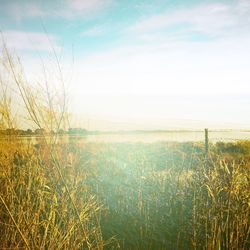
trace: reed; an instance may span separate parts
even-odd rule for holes
[[[40,129],[60,131],[66,120],[66,105],[64,92],[60,103],[58,96],[52,96],[45,81],[43,95],[37,95],[37,90],[26,79],[19,59],[12,56],[3,42],[3,48],[0,60],[1,79],[0,83],[2,90],[0,116],[2,129],[9,129],[10,133],[0,143],[0,184],[1,188],[0,197],[1,204],[0,209],[0,241],[1,248],[53,249],[103,249],[104,243],[100,229],[99,220],[100,206],[89,192],[87,187],[84,183],[85,173],[77,171],[77,166],[68,159],[70,153],[69,148],[62,144],[57,144],[57,132],[48,136],[41,134],[41,142],[37,145],[28,145],[19,140],[13,131],[15,127],[11,102],[12,93],[14,88],[23,106],[22,115],[25,114],[30,124]],[[64,82],[60,77],[62,89],[64,89]],[[58,65],[59,73],[61,74],[59,63]]]
[[[105,206],[107,210],[102,214],[101,223],[103,237],[107,238],[115,234],[122,249],[249,249],[249,216],[250,210],[249,201],[249,178],[250,174],[248,154],[241,159],[231,158],[230,150],[219,155],[220,145],[211,146],[211,153],[209,159],[204,159],[204,147],[199,144],[185,143],[125,144],[100,144],[93,149],[85,146],[89,156],[92,161],[89,165],[94,172],[88,176],[88,182],[92,187],[92,191]],[[243,143],[246,149],[250,143]]]
[[[0,129],[8,129],[9,133],[0,139],[0,249],[156,249],[250,249],[249,229],[250,207],[250,142],[210,144],[204,159],[205,146],[200,143],[157,143],[147,144],[137,143],[97,144],[76,142],[73,138],[66,143],[62,137],[58,138],[58,133],[41,134],[38,144],[24,143],[13,131],[24,115],[29,124],[38,129],[57,132],[68,125],[65,85],[60,66],[56,59],[62,92],[61,96],[52,91],[49,82],[45,81],[43,85],[39,84],[39,91],[25,79],[20,60],[12,56],[4,43],[0,59],[1,76],[0,81]],[[15,113],[12,104],[13,92],[22,104],[22,115]]]

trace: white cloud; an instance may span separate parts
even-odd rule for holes
[[[154,116],[175,118],[184,117],[194,119],[199,119],[211,112],[211,119],[218,119],[222,115],[223,119],[244,120],[244,116],[249,110],[247,105],[237,102],[230,104],[230,96],[224,105],[219,99],[215,104],[211,98],[204,107],[203,99],[196,100],[190,107],[184,102],[167,101],[168,96],[179,95],[185,96],[189,95],[202,96],[206,95],[212,97],[218,94],[222,96],[250,95],[250,75],[249,71],[250,37],[248,30],[250,23],[250,1],[238,1],[237,4],[219,3],[205,4],[186,9],[180,9],[146,18],[134,24],[125,35],[125,40],[136,41],[131,45],[123,44],[119,47],[114,48],[101,52],[96,52],[82,58],[78,53],[75,57],[75,77],[70,86],[72,93],[71,97],[76,103],[76,110],[84,109],[88,112],[104,114],[104,110],[110,111],[110,115],[120,115],[134,118],[141,114],[150,120]],[[8,46],[23,51],[29,51],[35,49],[39,51],[50,51],[51,47],[45,33],[35,32],[25,32],[7,29],[4,33]],[[68,18],[102,8],[107,5],[110,1],[93,0],[95,1],[68,1],[68,9],[58,9],[57,15]],[[212,37],[221,38],[202,41],[186,41],[185,36],[194,32],[199,32]],[[96,26],[83,32],[81,36],[98,36],[105,32],[106,27]],[[36,6],[25,14],[25,9],[21,15],[26,16],[52,15],[53,10],[47,14]],[[36,62],[27,60],[26,67],[33,75],[37,76]],[[56,48],[60,48],[56,37],[50,35],[50,39]],[[160,94],[166,99],[159,104],[158,100]],[[141,98],[135,98],[131,101],[130,95],[141,95]],[[52,73],[56,71],[50,64],[46,64]],[[138,44],[138,37],[148,42]],[[120,95],[127,95],[124,101],[120,100]],[[173,27],[173,31],[168,32],[169,27]],[[153,100],[147,97],[156,96]],[[108,96],[118,96],[118,98],[112,98]]]
[[[83,12],[90,11],[101,8],[105,6],[111,2],[108,0],[67,0],[67,3],[70,8],[77,11]]]
[[[5,7],[6,11],[14,20],[18,22],[24,18],[29,18],[46,17],[50,15],[51,13],[48,11],[44,10],[41,6],[36,3],[31,3],[9,2]]]
[[[5,30],[7,31],[3,31],[3,36],[6,43],[9,48],[14,49],[20,51],[47,51],[47,52],[52,50],[52,46],[57,51],[60,47],[57,42],[57,40],[55,36],[46,34],[41,32],[28,32],[16,30]]]
[[[116,48],[100,53],[97,52],[81,59],[76,60],[76,69],[77,77],[74,82],[78,93],[105,94],[110,93],[115,95],[123,93],[146,94],[198,94],[205,93],[213,95],[217,93],[224,94],[241,94],[246,93],[250,94],[250,77],[249,68],[250,66],[248,58],[250,51],[248,44],[250,43],[250,36],[246,39],[236,38],[211,42],[182,42],[154,43],[146,45],[136,46],[137,45]]]
[[[239,1],[236,5],[231,3],[213,3],[198,5],[188,8],[182,8],[172,11],[168,11],[164,13],[160,14],[156,14],[148,18],[144,18],[133,25],[128,30],[138,33],[148,33],[157,31],[161,30],[165,28],[170,28],[176,25],[183,25],[183,29],[187,32],[200,32],[204,34],[215,36],[219,36],[233,33],[234,35],[236,31],[243,29],[249,28],[250,22],[250,7],[249,2],[245,1]]]
[[[106,29],[102,26],[95,26],[95,27],[88,29],[87,30],[82,32],[81,35],[82,36],[92,37],[99,36],[105,33]]]
[[[39,4],[38,2],[34,3],[16,2],[7,2],[4,7],[6,11],[12,18],[18,22],[25,18],[34,18],[41,17],[39,18],[55,17],[59,17],[64,18],[71,19],[79,15],[84,14],[90,13],[93,11],[101,9],[107,6],[111,3],[111,0],[64,0],[64,3],[59,4],[55,1],[51,1],[50,3],[46,4]]]

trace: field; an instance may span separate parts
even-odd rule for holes
[[[250,245],[249,233],[250,199],[250,142],[222,143],[211,144],[208,160],[204,154],[204,145],[200,143],[176,143],[172,142],[142,143],[93,143],[61,142],[56,145],[50,145],[42,141],[37,145],[16,143],[15,136],[11,137],[0,144],[0,183],[1,187],[0,226],[0,248],[5,249],[149,249],[249,249]]]
[[[13,57],[4,43],[0,56],[0,130],[6,132],[1,135],[0,146],[0,249],[42,249],[46,250],[79,249],[153,249],[250,249],[250,140],[227,143],[219,142],[210,144],[208,152],[202,142],[152,142],[148,143],[124,142],[100,142],[65,140],[61,132],[70,129],[70,115],[67,111],[67,100],[62,71],[58,58],[56,56],[59,75],[59,87],[55,89],[48,83],[45,69],[45,81],[36,86],[27,81],[19,58]],[[31,128],[36,130],[39,135],[35,140],[19,140],[18,123],[29,125],[26,134],[32,134]]]

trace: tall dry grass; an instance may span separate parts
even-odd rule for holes
[[[88,176],[87,181],[98,198],[103,203],[105,208],[101,216],[101,226],[104,239],[115,235],[118,240],[121,249],[249,249],[250,243],[249,235],[250,195],[249,169],[250,163],[248,154],[238,159],[229,157],[230,153],[218,155],[219,146],[211,147],[211,153],[209,159],[205,162],[204,151],[204,146],[191,143],[164,143],[146,144],[119,143],[113,144],[86,145],[82,153],[83,161],[88,162],[88,166],[92,171],[92,175]]]
[[[0,140],[0,248],[5,249],[180,249],[250,249],[249,229],[250,205],[250,143],[210,145],[210,157],[204,157],[204,145],[189,143],[178,144],[172,143],[138,144],[83,144],[71,141],[66,143],[58,139],[58,133],[41,135],[37,144],[23,143],[13,131],[22,116],[30,126],[55,132],[67,126],[68,122],[65,88],[65,84],[60,66],[56,58],[61,89],[61,96],[52,90],[44,65],[45,82],[36,88],[27,81],[19,59],[11,55],[4,43],[0,59],[0,129],[9,129],[9,134]],[[21,115],[16,112],[12,100],[13,95],[22,107]],[[114,236],[113,244],[108,244]]]
[[[193,240],[195,248],[199,249],[205,246],[205,249],[248,249],[250,246],[250,220],[249,222],[250,214],[250,162],[242,160],[241,162],[235,163],[235,160],[223,160],[220,158],[214,162],[210,162],[208,167],[196,173],[194,189],[194,202],[193,206],[194,214],[194,223]]]
[[[58,131],[68,122],[67,115],[63,77],[60,78],[63,96],[52,96],[49,87],[49,82],[45,81],[42,89],[37,90],[34,86],[27,81],[20,61],[17,57],[13,57],[3,41],[3,47],[0,57],[0,65],[1,75],[0,84],[1,88],[0,111],[1,129],[9,129],[10,133],[2,138],[0,143],[0,247],[6,249],[15,249],[19,248],[32,249],[103,249],[104,243],[99,225],[100,207],[90,193],[84,182],[86,173],[77,171],[78,166],[72,160],[73,154],[67,146],[57,144],[57,133],[42,136],[40,142],[37,146],[25,144],[12,132],[15,127],[14,119],[21,117],[13,112],[13,106],[11,102],[13,93],[22,106],[21,115],[25,117],[29,125],[41,129]],[[60,76],[62,72],[58,63],[58,71]]]

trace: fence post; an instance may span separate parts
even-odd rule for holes
[[[208,128],[205,128],[205,155],[206,161],[208,158],[209,145],[208,136]]]

